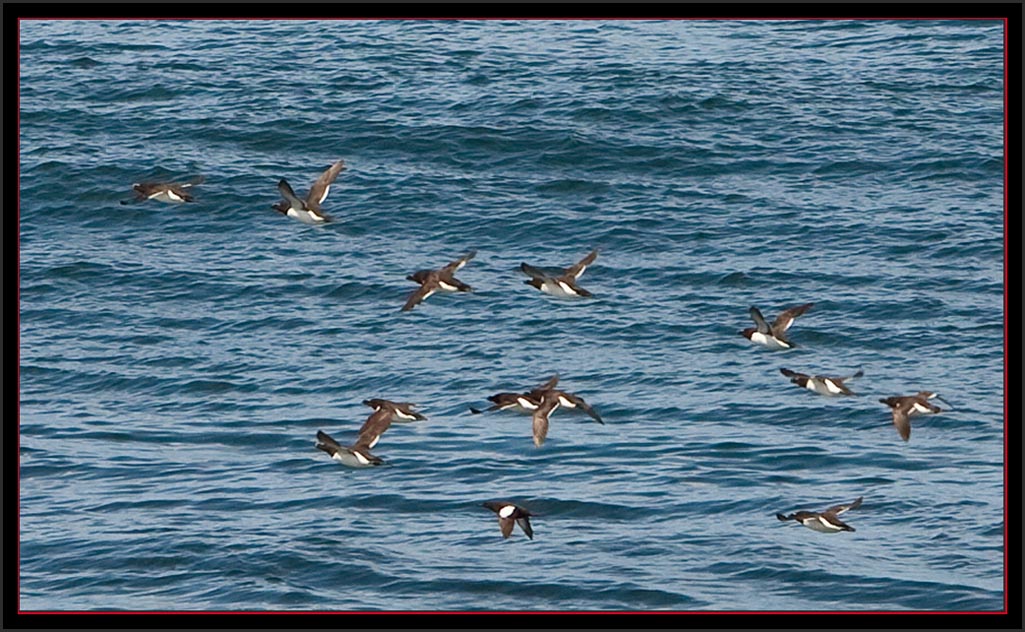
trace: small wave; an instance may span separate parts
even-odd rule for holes
[[[91,69],[101,65],[102,63],[89,57],[80,57],[71,61],[69,64],[77,68],[86,69]]]

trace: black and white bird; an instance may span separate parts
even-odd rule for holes
[[[740,333],[753,342],[774,350],[789,349],[797,346],[785,337],[785,332],[790,328],[796,318],[804,313],[815,304],[807,303],[802,305],[788,309],[780,313],[771,325],[767,324],[758,307],[751,307],[749,313],[757,327],[745,329]]]
[[[545,382],[528,392],[520,393],[503,392],[487,397],[494,405],[482,410],[470,406],[470,413],[477,414],[492,411],[514,409],[520,412],[528,412],[532,414],[533,439],[536,446],[541,447],[546,439],[550,423],[549,416],[560,407],[582,410],[598,423],[605,424],[598,412],[580,396],[557,388],[560,376],[554,375]]]
[[[362,468],[382,465],[383,461],[378,457],[370,453],[370,446],[360,439],[353,446],[344,446],[323,431],[318,430],[316,448],[328,453],[332,458],[339,461],[344,465],[354,468]]]
[[[599,413],[581,397],[577,395],[563,390],[553,389],[549,389],[541,393],[542,397],[547,393],[551,393],[558,398],[559,405],[567,409],[574,409],[578,408],[587,414],[595,421],[600,424],[605,425]]]
[[[281,179],[277,186],[279,191],[285,199],[272,206],[274,210],[286,216],[307,224],[317,225],[333,221],[333,218],[321,209],[321,205],[327,197],[331,186],[344,166],[344,160],[338,160],[324,171],[312,185],[305,200],[299,198],[285,179]]]
[[[857,395],[845,385],[846,381],[862,377],[864,372],[859,369],[854,375],[843,377],[813,376],[797,372],[784,368],[780,368],[780,373],[789,378],[792,383],[818,394],[829,397]]]
[[[401,311],[409,311],[438,291],[449,292],[471,292],[472,288],[454,277],[455,273],[463,267],[475,256],[476,251],[472,250],[459,259],[448,264],[442,268],[434,270],[421,270],[407,276],[407,280],[413,281],[420,284],[419,288],[410,294]]]
[[[204,176],[196,176],[186,183],[160,182],[149,182],[137,183],[133,185],[135,196],[134,200],[122,201],[121,205],[148,200],[154,200],[167,203],[179,203],[194,202],[194,199],[188,189],[203,183]]]
[[[935,398],[953,408],[950,404],[936,393],[928,391],[921,391],[914,395],[908,396],[897,396],[879,399],[879,401],[892,408],[893,422],[901,438],[905,441],[909,440],[911,432],[910,417],[919,414],[934,414],[942,412],[941,408],[928,401]]]
[[[847,511],[859,508],[864,498],[860,497],[851,503],[833,506],[822,512],[798,511],[789,515],[779,513],[775,516],[781,521],[795,520],[807,528],[824,533],[838,533],[842,531],[855,531],[855,529],[841,521],[838,516]]]
[[[509,538],[513,530],[514,523],[519,525],[529,539],[533,540],[533,530],[531,526],[529,518],[534,515],[526,509],[522,507],[512,503],[501,501],[487,501],[481,505],[492,510],[497,514],[501,532],[504,538]]]
[[[545,293],[562,298],[592,297],[591,293],[577,284],[577,282],[588,266],[594,262],[598,255],[599,251],[595,249],[574,265],[564,270],[559,275],[551,275],[540,269],[525,263],[521,263],[520,270],[532,278],[524,282],[534,287]]]
[[[407,403],[397,403],[381,399],[370,399],[362,401],[364,405],[369,406],[375,410],[366,420],[358,433],[357,444],[362,444],[372,448],[377,445],[382,434],[394,423],[410,423],[414,421],[427,420],[425,416],[413,410],[415,404]]]
[[[485,409],[470,408],[470,412],[474,414],[502,410],[515,409],[519,412],[532,412],[539,406],[541,395],[544,391],[552,389],[558,384],[559,376],[555,375],[545,382],[528,392],[521,393],[501,392],[486,398],[492,402],[491,406]]]
[[[415,411],[417,404],[411,403],[400,403],[378,398],[363,400],[363,405],[373,408],[376,411],[383,409],[388,411],[391,415],[391,421],[394,423],[405,423],[427,419],[425,416]]]

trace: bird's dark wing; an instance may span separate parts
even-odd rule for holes
[[[899,434],[904,441],[908,441],[910,437],[911,429],[910,419],[908,413],[910,406],[905,403],[901,403],[893,408],[893,422]]]
[[[317,448],[324,451],[333,456],[338,450],[344,449],[338,442],[325,432],[318,430],[316,437],[317,437],[316,449]]]
[[[549,278],[549,275],[537,268],[526,263],[521,263],[520,270],[533,279],[542,280]]]
[[[471,250],[464,256],[448,264],[440,271],[443,276],[450,277],[457,271],[466,265],[467,262],[474,258],[476,254],[476,250]]]
[[[519,524],[521,528],[528,537],[531,541],[533,537],[533,531],[531,525],[529,521],[529,517],[525,516],[516,519],[517,524]]]
[[[562,396],[571,401],[576,407],[580,408],[585,412],[593,419],[599,423],[604,425],[604,423],[597,411],[580,397],[570,393],[562,392]]]
[[[813,306],[813,302],[788,309],[779,314],[772,324],[771,329],[777,336],[788,330],[792,325],[794,320]]]
[[[564,274],[576,280],[585,272],[586,268],[594,262],[598,255],[598,250],[596,249],[591,252],[577,263],[565,270]]]
[[[344,168],[344,160],[338,160],[327,169],[321,175],[313,184],[307,196],[306,203],[308,208],[316,211],[320,211],[320,204],[327,198],[330,188],[330,186],[335,180],[340,171]]]
[[[286,179],[281,179],[278,184],[278,190],[285,198],[291,206],[291,207],[299,209],[305,208],[304,202],[297,197]]]
[[[540,447],[545,441],[549,427],[549,414],[558,408],[560,404],[558,396],[549,391],[542,399],[539,406],[533,413],[532,423],[533,429],[533,435],[535,446]]]
[[[750,316],[755,323],[757,331],[764,334],[770,333],[770,329],[767,323],[766,323],[762,314],[758,308],[752,306],[749,311]]]
[[[863,497],[861,497],[850,503],[837,505],[829,508],[823,513],[828,513],[834,515],[838,515],[850,510],[856,509],[860,507],[862,503]]]
[[[436,292],[437,285],[436,281],[425,281],[418,289],[411,293],[401,311],[408,311],[412,309],[424,300]]]
[[[390,411],[384,408],[380,408],[371,414],[360,428],[355,445],[365,445],[368,449],[376,444],[382,434],[390,427],[392,415]]]

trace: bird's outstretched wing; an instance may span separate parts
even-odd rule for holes
[[[302,209],[305,206],[302,200],[298,198],[289,184],[286,179],[281,179],[278,184],[277,187],[279,191],[288,202],[292,208]]]
[[[794,320],[803,314],[813,306],[813,302],[790,308],[780,313],[774,321],[772,325],[771,330],[778,335],[788,330],[792,325]]]
[[[401,311],[407,311],[411,310],[434,293],[436,292],[436,283],[428,282],[424,282],[418,289],[411,293]]]
[[[752,306],[749,311],[750,316],[755,323],[757,331],[763,334],[767,334],[770,333],[770,329],[759,309]]]
[[[319,429],[316,436],[317,440],[316,448],[324,451],[333,456],[336,451],[343,449],[339,443],[328,434],[320,430]]]
[[[527,536],[531,541],[533,537],[533,531],[528,516],[524,516],[516,519],[516,523],[520,525],[521,528]]]
[[[380,408],[371,414],[363,424],[358,433],[358,438],[355,445],[365,445],[368,449],[374,447],[379,440],[381,435],[390,427],[392,415],[390,411]]]
[[[906,405],[902,403],[893,408],[893,422],[901,438],[905,441],[909,441],[911,430],[911,426],[909,416],[910,405]]]
[[[521,263],[520,270],[535,280],[544,280],[550,277],[549,275],[537,268],[526,263]]]
[[[861,497],[850,503],[837,505],[827,509],[824,513],[834,515],[838,515],[850,510],[856,509],[860,507],[862,503],[863,497]]]
[[[563,392],[562,396],[569,400],[577,407],[581,409],[589,415],[593,419],[599,423],[604,425],[604,423],[598,412],[580,397],[570,393]]]
[[[466,265],[467,262],[474,258],[476,254],[476,250],[472,250],[459,259],[448,264],[443,268],[441,269],[441,273],[446,276],[450,276]]]
[[[571,277],[576,280],[580,278],[588,266],[594,262],[598,255],[598,250],[595,249],[577,263],[565,270],[564,274]]]
[[[340,171],[344,168],[344,160],[338,160],[322,173],[314,183],[311,188],[307,196],[306,203],[308,208],[316,211],[320,211],[320,204],[327,198],[330,188],[330,186],[335,180]]]

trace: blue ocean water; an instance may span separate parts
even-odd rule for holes
[[[20,607],[24,610],[856,610],[993,611],[1004,605],[1003,24],[982,21],[341,21],[23,21],[20,30]],[[313,447],[317,429],[350,441],[370,411],[359,402],[371,396],[418,403],[429,421],[391,428],[374,450],[386,467],[347,470]],[[601,413],[604,426],[575,411],[556,410],[545,446],[534,448],[527,415],[467,413],[493,393],[528,389],[554,374]],[[338,157],[347,164],[323,206],[338,222],[311,228],[273,212],[277,180],[286,177],[301,194]],[[518,264],[567,267],[595,247],[602,253],[579,282],[596,296],[583,302],[552,300],[526,285]],[[432,297],[410,313],[400,313],[414,270],[441,266],[474,248],[479,255],[457,274],[475,293]],[[816,305],[789,330],[796,349],[772,353],[740,337],[752,305],[771,315],[805,301]],[[938,391],[954,409],[916,420],[910,442],[901,442],[880,397]],[[136,181],[206,176],[192,205],[122,204]],[[861,496],[865,504],[843,517],[857,531],[827,536],[775,518],[775,513],[820,509]],[[827,399],[791,385],[777,369],[864,377],[849,384],[859,397]],[[482,501],[512,500],[534,511],[534,539],[504,538]]]

